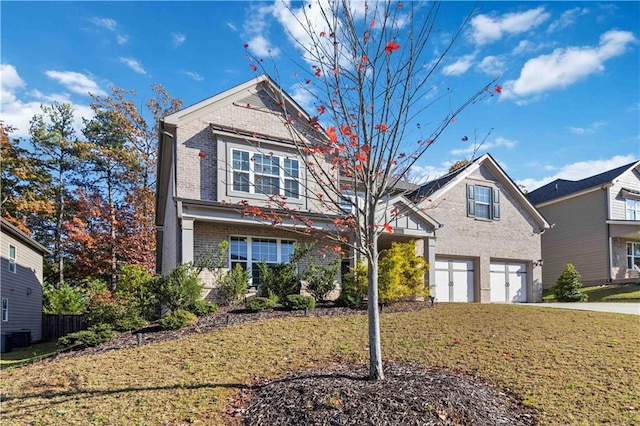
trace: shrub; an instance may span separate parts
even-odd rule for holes
[[[556,282],[554,289],[554,293],[558,301],[565,302],[578,302],[587,300],[587,295],[580,292],[579,289],[583,286],[580,282],[580,276],[573,264],[568,263]]]
[[[197,321],[197,316],[193,313],[183,309],[179,309],[170,313],[161,319],[158,323],[161,329],[166,330],[172,330],[182,328],[191,325],[195,324]]]
[[[102,324],[106,324],[118,331],[125,331],[137,329],[146,324],[146,321],[140,316],[140,312],[136,304],[130,301],[114,297],[112,293],[107,290],[100,293],[93,294],[89,300],[86,311],[85,318],[88,323],[94,326]]]
[[[214,303],[209,302],[204,300],[197,300],[191,305],[187,307],[188,311],[193,313],[198,317],[206,316],[214,313],[218,310],[218,306]]]
[[[296,270],[296,265],[292,263],[285,263],[270,265],[263,261],[258,264],[260,271],[260,296],[269,298],[277,297],[281,301],[288,295],[293,294],[299,294],[300,290],[300,282]]]
[[[86,307],[87,302],[84,294],[64,281],[59,288],[47,284],[43,288],[43,312],[46,314],[58,314],[67,315],[82,314]]]
[[[65,347],[77,346],[86,347],[92,347],[112,340],[117,334],[109,324],[99,324],[90,327],[89,329],[69,334],[58,339],[58,345]]]
[[[127,300],[137,306],[141,316],[147,319],[152,320],[158,317],[157,313],[158,301],[153,288],[153,277],[147,270],[138,265],[121,265],[119,272],[118,284],[114,293],[114,296],[121,300]]]
[[[245,307],[247,311],[254,312],[259,312],[273,309],[276,305],[275,300],[265,297],[255,297],[250,299],[245,303]]]
[[[285,297],[283,303],[284,307],[290,310],[300,310],[308,308],[313,309],[316,304],[315,298],[311,296],[297,295],[289,295]]]
[[[240,303],[246,294],[249,277],[249,273],[240,264],[236,264],[227,274],[222,277],[218,294],[218,300],[223,304],[232,306]]]
[[[357,307],[361,305],[363,300],[367,294],[368,289],[367,266],[365,262],[360,262],[354,267],[350,268],[350,272],[343,277],[341,294],[335,302],[336,305],[340,306]]]
[[[329,265],[317,265],[313,263],[310,264],[304,274],[304,279],[307,283],[307,289],[317,300],[324,301],[329,294],[335,287],[335,279],[339,270],[339,266],[338,262],[333,262]]]
[[[153,284],[153,288],[159,303],[173,311],[186,308],[201,299],[201,293],[202,289],[198,280],[198,271],[190,265],[182,264],[176,268],[167,276],[159,277],[154,280]]]
[[[384,257],[380,261],[378,266],[379,276],[379,299],[381,303],[386,303],[395,302],[409,297],[422,296],[428,296],[428,288],[425,289],[424,280],[424,275],[427,268],[427,264],[424,258],[416,256],[415,249],[415,241],[410,241],[405,243],[392,243],[392,247],[386,252]]]

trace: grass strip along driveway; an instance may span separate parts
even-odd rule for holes
[[[235,399],[245,392],[256,376],[277,378],[289,370],[313,368],[332,363],[366,363],[367,351],[366,315],[306,317],[265,320],[237,325],[176,340],[75,358],[62,358],[2,371],[2,425],[49,424],[228,424],[234,421],[226,412]],[[442,367],[476,376],[520,396],[526,405],[539,410],[541,424],[640,424],[640,324],[636,316],[492,304],[440,304],[435,308],[410,312],[382,314],[383,354],[386,360],[418,362],[431,367]]]

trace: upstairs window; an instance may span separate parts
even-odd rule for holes
[[[472,217],[490,220],[500,220],[500,193],[499,189],[486,186],[467,184],[467,216]]]
[[[233,181],[232,185],[233,191],[267,195],[281,195],[288,198],[300,198],[299,177],[300,177],[299,160],[267,154],[233,149],[232,154]]]
[[[626,219],[629,220],[640,221],[640,200],[627,198],[626,201]]]
[[[8,298],[2,298],[2,322],[7,322],[9,318],[9,303]]]
[[[9,251],[8,268],[9,272],[14,273],[16,273],[17,269],[17,249],[14,245],[9,245]]]

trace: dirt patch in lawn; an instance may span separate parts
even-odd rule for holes
[[[257,381],[257,387],[244,395],[248,402],[240,400],[238,406],[230,414],[244,414],[243,423],[251,426],[272,425],[478,425],[537,425],[534,411],[525,407],[515,398],[478,379],[444,369],[427,369],[419,365],[410,363],[386,363],[385,368],[385,380],[373,381],[367,379],[367,367],[362,365],[342,365],[291,374],[281,379],[272,381]]]

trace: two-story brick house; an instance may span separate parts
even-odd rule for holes
[[[333,226],[334,219],[343,213],[327,211],[313,195],[319,192],[308,170],[308,159],[295,148],[291,132],[291,116],[308,121],[309,116],[267,76],[261,76],[165,117],[160,126],[156,225],[158,230],[158,272],[166,273],[181,263],[196,261],[223,241],[230,243],[229,266],[240,263],[251,272],[252,280],[259,280],[256,262],[280,263],[289,260],[294,244],[311,241]],[[394,232],[381,234],[379,245],[382,251],[396,241],[415,241],[417,251],[431,266],[424,279],[438,299],[444,301],[531,301],[539,299],[540,267],[535,266],[540,257],[540,235],[549,225],[491,157],[486,155],[443,179],[417,189],[410,186],[390,195],[380,209],[402,211],[401,215],[389,215]],[[278,194],[287,200],[288,207],[297,211],[296,217],[286,217],[276,228],[269,219],[245,214],[247,205],[268,206],[269,198],[263,193]],[[291,232],[301,228],[298,215],[313,221],[314,236]],[[303,131],[296,136],[313,138],[323,136]],[[492,211],[485,217],[487,189]],[[509,283],[516,281],[518,290],[508,293]],[[353,257],[347,254],[344,260],[353,263]],[[493,281],[497,290],[491,291]]]
[[[568,262],[572,263],[581,275],[582,283],[586,285],[597,285],[607,283],[640,282],[640,161],[636,161],[599,174],[576,181],[557,179],[528,194],[528,198],[554,227],[542,236],[542,251],[545,264],[543,279],[545,287],[552,287]]]

